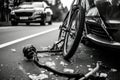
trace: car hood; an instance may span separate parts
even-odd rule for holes
[[[11,11],[18,12],[32,12],[39,11],[44,12],[44,8],[18,8],[20,9],[15,9]]]
[[[96,23],[97,21],[100,22],[98,21],[102,22],[100,20],[96,19],[95,19],[90,16],[96,16],[97,19],[97,15],[98,17],[100,15],[102,19],[103,19],[106,24],[106,28],[108,32],[113,39],[114,40],[118,42],[120,42],[120,8],[117,6],[107,6],[106,2],[104,5],[99,4],[101,5],[98,6],[97,4],[97,7],[91,8],[86,15],[87,16],[89,17],[86,19],[91,20],[95,21],[93,20],[95,20]]]
[[[120,4],[116,5],[111,4],[109,1],[105,1],[100,3],[99,3],[96,5],[98,9],[101,16],[106,20],[120,20]]]

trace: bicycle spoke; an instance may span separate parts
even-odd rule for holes
[[[73,11],[75,12],[72,12],[72,14],[69,21],[70,21],[68,27],[67,26],[67,31],[65,35],[64,50],[63,49],[64,52],[64,56],[66,57],[63,57],[67,60],[71,58],[75,52],[78,46],[81,39],[84,26],[84,16],[85,18],[83,8],[79,7],[80,8]]]

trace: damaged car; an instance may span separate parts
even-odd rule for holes
[[[99,45],[104,46],[110,48],[120,49],[120,0],[92,0],[93,2],[94,3],[90,3],[91,0],[86,0],[86,3],[85,4],[87,5],[86,12],[85,24],[84,33],[83,43],[85,43],[85,44],[89,42],[89,40]]]

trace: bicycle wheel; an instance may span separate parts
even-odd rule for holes
[[[67,26],[66,27],[68,18],[69,15],[69,12],[68,12],[62,24],[59,28],[60,30],[58,38],[58,41],[62,39],[64,39],[65,35],[65,33]]]
[[[68,30],[65,35],[65,39],[63,51],[64,53],[63,52],[64,56],[64,59],[69,60],[74,54],[75,53],[80,41],[81,40],[84,27],[85,17],[84,9],[81,7],[78,8],[77,7],[75,11],[74,9],[74,13],[73,11],[70,22],[68,28]]]
[[[61,26],[59,27],[60,31],[59,33],[58,40],[64,39],[67,28],[68,26],[66,25],[70,23],[67,23],[70,11],[66,14],[66,15]],[[70,17],[74,14],[74,12],[78,7],[75,5],[73,5],[71,15]],[[70,20],[71,20],[72,19],[70,19]]]

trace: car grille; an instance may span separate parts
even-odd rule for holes
[[[32,16],[33,13],[31,12],[16,12],[16,14],[15,12],[16,16],[19,16],[17,17],[22,16]]]
[[[89,33],[90,33],[103,38],[110,39],[106,32],[104,30],[100,25],[96,25],[93,23],[87,23],[87,25],[86,25]]]

